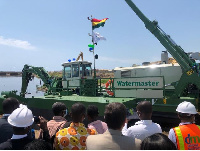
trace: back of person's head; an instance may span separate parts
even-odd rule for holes
[[[152,113],[152,104],[148,101],[143,101],[139,102],[139,103],[136,108],[138,112],[139,110],[141,113],[148,114]]]
[[[113,102],[115,103],[111,103],[107,105],[106,105],[104,114],[105,120],[108,126],[108,128],[116,130],[121,129],[125,122],[126,118],[126,113],[127,111],[125,105],[121,104],[123,103]]]
[[[24,148],[26,150],[52,150],[53,149],[51,144],[47,142],[44,142],[46,141],[39,139],[37,139],[27,144]]]
[[[67,108],[65,104],[61,102],[57,102],[52,105],[52,110],[55,116],[63,116]]]
[[[195,115],[194,114],[182,113],[178,113],[178,116],[180,120],[189,121],[195,120],[194,119]]]
[[[177,149],[174,143],[165,135],[161,133],[158,133],[154,134],[145,138],[142,142],[141,147],[140,149],[143,150],[175,150]]]
[[[83,122],[83,120],[86,114],[86,107],[81,103],[76,103],[72,105],[71,111],[72,121],[76,123]]]
[[[19,107],[19,101],[15,98],[11,97],[6,99],[2,102],[3,113],[6,114],[11,114],[15,109]]]
[[[87,109],[87,115],[92,119],[96,119],[94,118],[98,117],[99,111],[98,112],[98,107],[94,105],[89,105]]]

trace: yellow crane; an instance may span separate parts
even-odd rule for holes
[[[77,58],[76,60],[77,62],[80,58],[80,56],[83,62],[83,52],[80,52],[80,53]]]

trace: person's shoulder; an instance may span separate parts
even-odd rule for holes
[[[50,127],[54,125],[55,124],[55,120],[51,120],[47,122],[47,127]]]
[[[152,122],[152,124],[154,124],[160,126],[160,124]]]
[[[12,130],[12,127],[8,122],[6,119],[0,119],[0,128],[1,126],[0,131],[3,127],[5,129],[10,129],[11,128]]]
[[[136,138],[133,136],[129,136],[121,135],[120,137],[123,139],[127,139],[128,141],[132,141]]]
[[[138,128],[141,129],[140,125],[139,125],[135,123],[135,125],[130,126],[128,129],[129,132],[130,130],[133,131],[138,131]]]
[[[6,120],[6,119],[3,115],[0,119],[0,121],[2,121]]]
[[[52,119],[53,120],[50,120],[46,123],[53,123],[51,122],[55,123],[56,121]]]
[[[156,123],[153,123],[152,121],[152,128],[151,126],[152,130],[153,131],[157,131],[155,132],[161,133],[162,131],[162,129],[160,125]]]
[[[8,123],[7,120],[7,118],[3,116],[3,117],[0,118],[0,124],[3,123]]]
[[[89,122],[88,126],[93,126],[98,123],[100,123],[98,121],[94,121],[90,123]]]
[[[158,127],[161,128],[161,126],[157,123],[152,122],[153,125]]]
[[[120,135],[117,136],[117,137],[122,139],[125,140],[127,139],[128,140],[133,136]]]
[[[144,125],[143,121],[139,121],[135,122],[135,124],[129,127],[136,128],[141,127],[141,125]]]
[[[11,139],[8,139],[7,141],[0,144],[0,150],[5,150],[10,149],[11,150],[12,148],[12,144]]]
[[[103,122],[101,120],[98,120],[94,121],[88,124],[89,125],[94,125],[92,126],[100,124]]]
[[[103,122],[104,121],[101,121],[102,125],[106,125],[107,127],[107,123]]]
[[[93,138],[104,137],[104,134],[99,134],[97,135],[88,135],[88,137],[86,137],[92,139]]]
[[[104,138],[102,134],[97,134],[99,135],[88,135],[86,141],[88,143],[92,142],[96,142],[97,140],[100,141],[102,137],[103,138]]]
[[[174,133],[174,129],[172,127],[169,131],[169,135],[170,134]]]
[[[99,140],[99,139],[104,138],[104,134],[99,134],[97,135],[88,135],[87,139],[85,140],[88,142]]]
[[[104,134],[100,134],[96,135],[89,135],[86,140],[86,148],[89,150],[99,150],[103,149],[103,148],[105,144],[107,139],[104,139],[106,138],[102,135]]]
[[[139,147],[141,143],[141,140],[138,139],[132,136],[121,136],[121,138],[119,140],[123,142],[123,147],[125,144],[126,148],[125,148],[126,150],[128,146],[129,149],[139,149],[138,145]]]

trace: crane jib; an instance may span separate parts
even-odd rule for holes
[[[177,61],[184,71],[184,72],[189,73],[188,75],[190,75],[195,71],[191,68],[193,68],[194,64],[190,59],[188,55],[184,52],[184,50],[173,41],[170,36],[165,33],[158,25],[158,23],[157,21],[153,21],[153,22],[148,19],[137,7],[131,0],[125,0],[126,2],[132,9],[143,22],[144,23],[146,28],[153,34],[175,59]]]

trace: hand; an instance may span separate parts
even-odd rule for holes
[[[41,123],[37,125],[43,130],[48,130],[47,125],[48,119],[47,121],[44,117],[40,116],[39,115],[40,122]]]
[[[131,120],[129,119],[127,119],[126,117],[125,123],[127,123]]]

